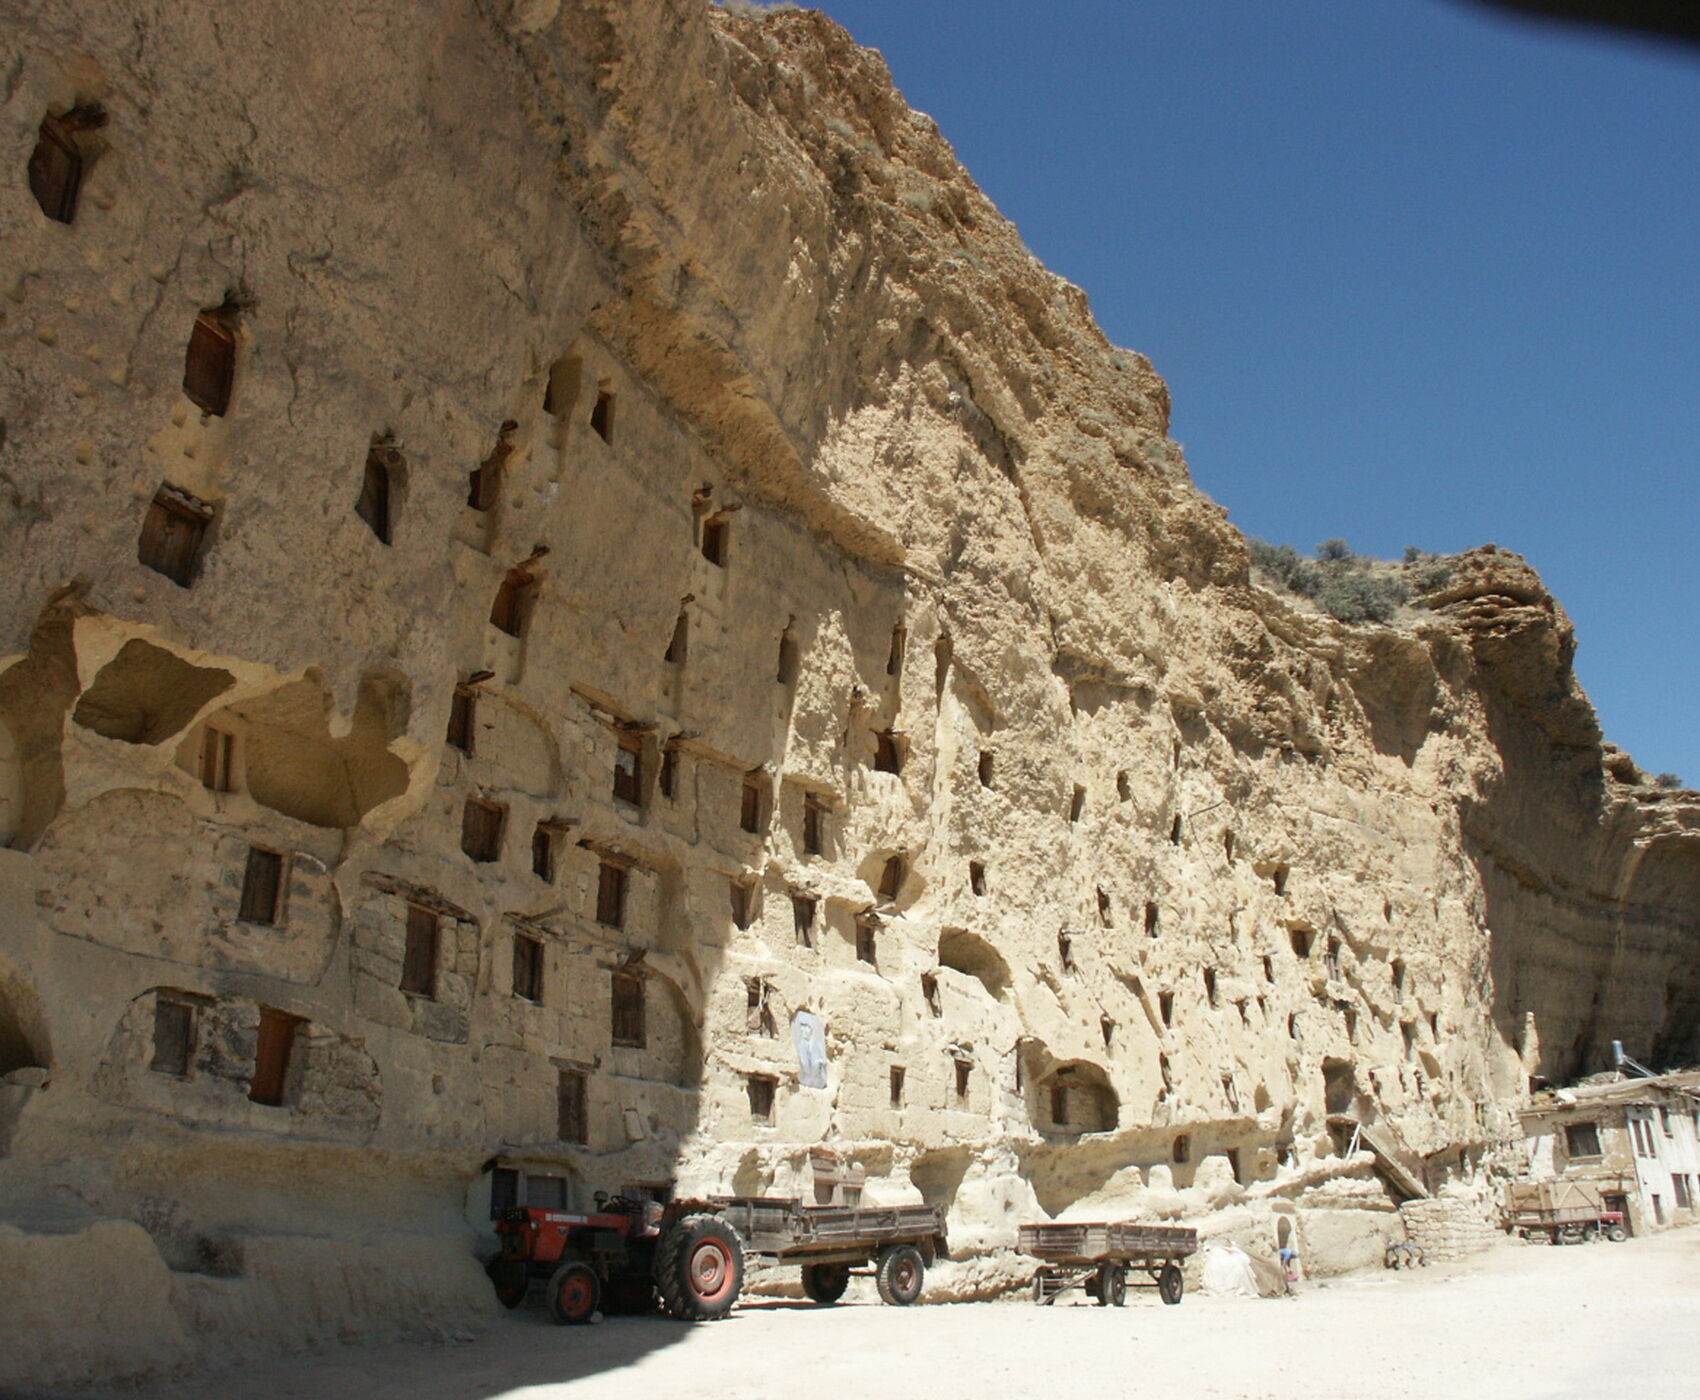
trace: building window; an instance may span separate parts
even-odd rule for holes
[[[641,804],[642,762],[643,741],[640,735],[622,732],[619,737],[614,766],[613,793],[614,799],[636,807]]]
[[[621,864],[604,859],[600,864],[599,871],[596,921],[606,926],[622,930],[624,924],[627,883],[627,868]]]
[[[236,355],[235,308],[227,304],[222,307],[202,310],[198,315],[187,346],[183,387],[186,396],[205,413],[214,416],[223,416],[228,410],[232,390]]]
[[[824,806],[818,797],[810,793],[804,795],[803,808],[802,842],[804,854],[820,855],[823,847]]]
[[[199,774],[202,785],[213,792],[227,793],[232,790],[234,762],[235,736],[208,724],[203,730],[199,761]]]
[[[729,537],[729,517],[722,512],[705,518],[702,523],[701,540],[701,553],[707,561],[719,567],[724,567],[727,560]]]
[[[1313,932],[1303,928],[1295,927],[1290,929],[1291,946],[1296,957],[1307,960],[1310,955],[1313,938]]]
[[[875,734],[876,749],[874,768],[878,771],[900,774],[902,765],[902,757],[899,736],[893,731],[881,731]]]
[[[772,1007],[773,987],[766,978],[745,978],[747,1002],[746,1030],[751,1034],[770,1038],[777,1035],[776,1023]]]
[[[741,796],[740,823],[741,829],[750,833],[759,833],[762,826],[765,779],[759,771],[752,771],[744,775]]]
[[[734,878],[729,881],[729,894],[732,919],[737,929],[744,930],[750,928],[754,920],[754,883],[746,879]]]
[[[804,948],[814,948],[814,912],[819,901],[810,894],[791,894],[791,922],[797,932],[797,943]]]
[[[1690,1209],[1692,1205],[1692,1197],[1689,1177],[1685,1174],[1675,1173],[1672,1177],[1673,1198],[1675,1206],[1679,1209]]]
[[[80,186],[87,165],[96,153],[85,149],[87,134],[105,124],[106,116],[99,106],[88,105],[75,108],[60,116],[46,115],[38,130],[38,140],[28,160],[27,173],[29,187],[44,215],[57,222],[71,225],[75,216]]]
[[[244,921],[269,925],[281,924],[286,859],[282,854],[257,847],[250,847],[245,868],[239,916]]]
[[[658,780],[658,785],[662,796],[669,800],[676,798],[679,760],[679,750],[675,744],[669,743],[661,750]]]
[[[877,924],[870,918],[864,916],[858,918],[855,925],[856,956],[859,961],[873,965],[877,964]]]
[[[464,853],[476,862],[489,863],[499,859],[506,812],[503,806],[469,796],[464,803],[461,839],[461,846]]]
[[[614,422],[615,396],[605,384],[599,387],[597,398],[591,413],[590,426],[603,441],[611,443]]]
[[[986,879],[986,867],[984,863],[979,861],[969,861],[969,876],[971,891],[975,896],[984,896],[987,890]]]
[[[149,1068],[154,1072],[181,1078],[188,1077],[195,1044],[196,1007],[188,1002],[156,995],[154,1015],[153,1054]]]
[[[386,436],[375,436],[370,444],[364,467],[361,490],[356,503],[356,513],[369,527],[380,542],[388,546],[392,541],[392,501],[400,482],[402,459],[392,440]]]
[[[1669,1137],[1674,1136],[1671,1113],[1668,1107],[1660,1106],[1659,1111],[1661,1127],[1664,1136]]]
[[[490,1200],[490,1220],[500,1219],[507,1211],[518,1207],[520,1173],[516,1168],[495,1167],[491,1171]]]
[[[445,742],[470,756],[474,753],[476,709],[476,694],[466,687],[457,687],[453,694]]]
[[[587,1080],[584,1072],[574,1069],[559,1069],[557,1083],[557,1132],[560,1142],[584,1146],[588,1142],[587,1123]]]
[[[1179,1134],[1174,1140],[1172,1154],[1173,1161],[1178,1164],[1189,1163],[1191,1152],[1190,1134]]]
[[[943,1012],[937,976],[932,973],[924,973],[920,979],[924,1000],[932,1017],[941,1019]]]
[[[776,677],[777,683],[783,686],[789,686],[795,683],[799,670],[799,649],[793,630],[788,626],[782,634],[780,640]]]
[[[502,480],[506,463],[514,450],[511,437],[518,427],[517,421],[507,420],[500,428],[497,442],[489,455],[480,466],[469,474],[468,506],[481,512],[490,510],[500,499]]]
[[[894,854],[885,861],[878,888],[879,895],[886,900],[895,900],[905,879],[905,862],[902,854]]]
[[[532,866],[534,875],[545,883],[553,884],[556,871],[556,829],[546,823],[538,823],[534,829],[532,844]]]
[[[905,656],[907,632],[904,624],[897,624],[893,630],[886,671],[889,676],[897,677],[901,675]]]
[[[281,1106],[284,1102],[293,1050],[300,1018],[269,1008],[261,1008],[256,1044],[255,1066],[250,1085],[249,1099],[263,1105]]]
[[[899,1108],[903,1106],[906,1071],[903,1066],[890,1066],[889,1075],[889,1097],[890,1107]]]
[[[516,934],[513,944],[513,991],[515,996],[536,1003],[543,1000],[544,945],[541,940],[522,934]]]
[[[207,530],[213,517],[213,507],[170,485],[161,485],[146,514],[138,542],[138,561],[146,567],[162,574],[181,587],[187,588],[192,585],[198,572],[201,554]]]
[[[417,905],[409,905],[407,910],[404,953],[400,984],[400,991],[430,999],[435,997],[440,931],[439,918],[435,912]]]
[[[615,1046],[643,1048],[646,1042],[645,1027],[645,978],[631,973],[617,971],[612,974],[611,1018],[612,1042]]]
[[[765,1075],[750,1075],[745,1078],[751,1117],[756,1123],[773,1124],[774,1106],[777,1081],[774,1077]]]
[[[689,626],[688,615],[682,608],[676,618],[675,625],[663,658],[666,664],[683,665],[687,659]]]
[[[969,1097],[972,1064],[969,1060],[958,1058],[953,1061],[954,1069],[954,1090],[956,1100],[960,1103],[966,1103]]]
[[[1226,1149],[1226,1157],[1235,1181],[1243,1184],[1240,1149],[1235,1148]]]
[[[515,567],[508,571],[498,589],[489,618],[490,623],[503,633],[517,638],[523,634],[534,601],[537,581],[535,575],[523,567]]]
[[[1053,1124],[1060,1127],[1066,1127],[1069,1121],[1068,1114],[1068,1086],[1060,1080],[1054,1080],[1050,1087],[1050,1117]]]

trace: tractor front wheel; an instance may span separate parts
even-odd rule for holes
[[[807,1298],[820,1305],[836,1304],[842,1297],[848,1286],[850,1271],[846,1264],[805,1264],[802,1269],[802,1286]]]
[[[909,1245],[893,1245],[886,1248],[880,1255],[876,1270],[876,1283],[882,1300],[889,1305],[907,1306],[916,1302],[921,1293],[924,1280],[924,1263],[918,1250]]]
[[[583,1262],[573,1261],[562,1264],[549,1279],[545,1291],[546,1301],[557,1323],[568,1325],[581,1325],[589,1322],[597,1311],[601,1296],[601,1285],[595,1271]]]
[[[681,1320],[704,1321],[720,1319],[730,1312],[741,1290],[744,1268],[743,1248],[736,1231],[715,1215],[692,1215],[680,1220],[661,1240],[655,1253],[655,1275],[657,1290],[664,1310]]]

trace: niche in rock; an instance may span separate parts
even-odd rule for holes
[[[182,732],[202,708],[235,684],[232,675],[223,669],[198,667],[164,649],[133,638],[101,670],[79,700],[72,716],[76,723],[105,737],[133,744],[156,745]]]
[[[939,966],[952,969],[977,979],[994,999],[1001,1000],[1010,985],[1010,970],[1004,958],[990,943],[968,930],[957,928],[945,928],[940,933],[937,956]]]
[[[334,738],[330,730],[331,698],[315,679],[305,678],[229,708],[247,729],[246,769],[248,791],[257,802],[290,817],[319,827],[344,828],[356,826],[371,809],[405,791],[408,779],[407,764],[388,751],[397,700],[387,683],[371,677],[362,683],[349,732]]]
[[[38,1027],[25,1021],[33,1000],[0,970],[0,1080],[17,1070],[34,1067],[47,1068],[48,1058],[44,1036]]]
[[[1355,1067],[1351,1061],[1328,1058],[1323,1061],[1322,1070],[1324,1082],[1325,1108],[1329,1114],[1346,1114],[1352,1111],[1358,1091],[1355,1075]]]
[[[972,1159],[967,1148],[950,1148],[921,1153],[916,1157],[910,1169],[910,1179],[927,1204],[939,1204],[950,1210]]]

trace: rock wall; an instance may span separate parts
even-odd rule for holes
[[[1440,1176],[1473,1172],[1515,1127],[1529,1079],[1597,1067],[1611,1038],[1668,1063],[1697,1056],[1700,810],[1605,745],[1570,671],[1570,625],[1522,561],[1488,546],[1388,626],[1346,627],[1254,580],[1241,537],[1190,483],[1152,366],[1103,339],[1080,291],[1040,268],[872,54],[816,13],[730,14],[697,0],[189,7],[52,0],[8,16],[0,110],[0,485],[0,658],[0,1261],[41,1260],[43,1239],[113,1229],[169,1276],[171,1327],[102,1353],[51,1345],[50,1307],[0,1382],[141,1374],[206,1352],[240,1318],[258,1346],[478,1313],[492,1189],[811,1192],[817,1145],[862,1168],[866,1199],[944,1201],[965,1291],[990,1288],[1019,1221],[1068,1212],[1193,1218],[1232,1207],[1247,1237],[1308,1240],[1311,1272],[1360,1261],[1393,1208],[1367,1153],[1342,1156],[1341,1117],[1381,1125]],[[795,1036],[824,1026],[826,1087],[802,1084]]]

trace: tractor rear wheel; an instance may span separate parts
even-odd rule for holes
[[[1184,1288],[1184,1281],[1181,1269],[1172,1261],[1163,1266],[1157,1277],[1158,1290],[1164,1304],[1177,1305],[1181,1302]]]
[[[655,1280],[662,1307],[673,1317],[691,1321],[717,1320],[730,1312],[741,1290],[744,1270],[743,1249],[736,1230],[715,1215],[692,1215],[681,1220],[662,1237],[655,1252]]]
[[[916,1302],[922,1291],[925,1270],[922,1258],[918,1250],[909,1245],[892,1245],[881,1252],[876,1269],[876,1283],[882,1300],[889,1305],[907,1306]]]
[[[545,1288],[545,1299],[557,1323],[569,1325],[580,1325],[589,1322],[597,1311],[601,1295],[600,1281],[592,1268],[583,1262],[571,1261],[561,1265],[549,1279]]]
[[[839,1301],[846,1291],[850,1276],[849,1265],[828,1263],[804,1265],[802,1269],[802,1286],[807,1298],[820,1305],[831,1305]]]
[[[526,1298],[529,1286],[529,1270],[524,1260],[506,1259],[495,1259],[486,1264],[486,1272],[491,1282],[498,1300],[505,1308],[512,1309],[518,1307]]]
[[[1604,1232],[1606,1238],[1609,1242],[1620,1243],[1625,1241],[1628,1237],[1628,1233],[1623,1223],[1612,1223]]]

